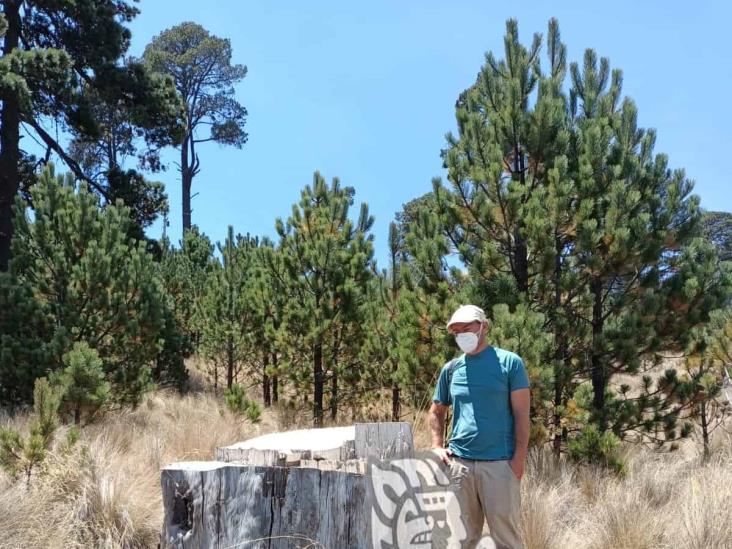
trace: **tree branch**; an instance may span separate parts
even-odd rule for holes
[[[67,154],[59,144],[40,126],[36,120],[24,117],[23,122],[31,126],[46,144],[48,148],[56,152],[78,179],[86,182],[107,200],[110,200],[108,191],[85,175],[83,171],[77,162]]]

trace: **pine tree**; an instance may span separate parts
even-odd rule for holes
[[[570,112],[573,122],[571,171],[576,184],[578,205],[576,214],[577,238],[574,252],[581,277],[578,285],[588,289],[591,301],[583,318],[591,333],[588,349],[593,395],[593,420],[602,432],[609,427],[617,434],[624,435],[629,431],[652,438],[658,426],[663,426],[665,440],[674,438],[678,410],[674,404],[680,386],[673,371],[668,371],[653,390],[645,379],[639,398],[616,400],[608,390],[610,378],[619,372],[634,374],[661,360],[658,351],[683,348],[691,328],[708,320],[710,311],[718,307],[729,292],[729,278],[717,271],[714,250],[693,239],[699,224],[698,197],[691,194],[692,184],[681,170],[669,170],[666,155],[654,154],[655,132],[637,127],[637,109],[629,98],[621,99],[622,75],[617,69],[611,75],[608,59],[598,61],[594,51],[587,50],[582,70],[574,63],[571,68],[572,80]]]
[[[690,328],[705,321],[729,293],[727,277],[714,269],[710,253],[693,240],[699,221],[698,199],[691,195],[692,186],[681,170],[668,170],[666,156],[654,154],[655,132],[637,127],[637,109],[630,99],[622,99],[622,74],[590,50],[585,53],[583,68],[573,63],[567,72],[566,53],[556,21],[551,20],[546,43],[547,69],[541,69],[541,36],[535,35],[529,48],[520,44],[515,20],[507,23],[504,60],[489,53],[474,85],[459,96],[456,112],[458,135],[448,135],[448,147],[443,153],[449,186],[433,181],[433,197],[442,234],[449,244],[421,246],[427,260],[426,280],[440,281],[440,263],[453,251],[458,252],[470,278],[462,294],[491,312],[501,302],[509,307],[500,314],[522,315],[525,310],[541,314],[553,341],[535,358],[538,375],[534,388],[534,412],[543,406],[536,398],[553,397],[547,418],[557,455],[570,436],[564,414],[582,417],[568,408],[585,380],[592,385],[592,419],[601,433],[610,427],[616,435],[655,438],[660,428],[664,440],[677,436],[676,427],[686,388],[674,372],[668,372],[657,382],[642,380],[639,394],[613,395],[609,380],[619,372],[634,375],[660,361],[659,351],[685,345]],[[543,364],[552,364],[553,379],[545,377]],[[569,89],[565,92],[566,73],[571,74]]]
[[[534,406],[540,405],[547,396],[552,401],[551,426],[555,451],[559,452],[566,434],[561,427],[562,410],[572,393],[574,374],[578,366],[571,361],[577,350],[578,327],[572,313],[582,296],[572,289],[576,276],[572,271],[574,187],[568,171],[569,128],[566,99],[562,87],[566,72],[566,49],[561,41],[557,21],[550,20],[546,42],[547,70],[541,67],[541,37],[535,34],[529,48],[520,43],[516,21],[508,20],[504,42],[504,60],[489,53],[474,85],[459,96],[456,112],[458,135],[448,135],[448,147],[443,153],[449,186],[436,179],[433,193],[447,237],[467,267],[470,279],[466,292],[470,299],[490,312],[495,305],[503,303],[512,311],[522,302],[542,314],[554,341],[530,365],[536,372]],[[544,375],[544,364],[553,364],[553,380]],[[515,323],[527,315],[521,312]]]
[[[720,309],[712,313],[710,322],[705,326],[695,329],[692,338],[682,372],[688,404],[682,416],[687,423],[683,426],[690,432],[692,423],[698,427],[701,438],[704,460],[708,459],[711,454],[711,437],[716,430],[723,426],[732,406],[723,390],[732,356],[732,311],[728,309]]]
[[[186,385],[189,378],[184,359],[189,355],[186,338],[183,328],[178,321],[169,300],[166,300],[166,305],[163,310],[163,326],[159,334],[162,345],[156,357],[152,373],[152,380],[159,387],[173,387],[182,392],[186,389]]]
[[[248,280],[247,293],[251,303],[252,323],[252,345],[251,354],[258,363],[253,374],[255,379],[261,381],[263,402],[266,407],[278,402],[279,396],[281,373],[279,342],[280,332],[283,324],[284,312],[287,302],[285,281],[287,280],[282,254],[269,239],[263,238],[259,248],[257,249],[252,273]]]
[[[160,275],[164,285],[170,308],[173,314],[175,323],[182,336],[181,346],[183,354],[186,358],[195,352],[200,342],[201,324],[196,312],[206,286],[206,282],[216,263],[213,253],[214,247],[209,238],[194,225],[191,230],[186,231],[179,248],[173,248],[167,238],[162,239],[162,255],[159,265]]]
[[[19,200],[16,206],[16,223],[11,270],[14,285],[28,287],[36,303],[35,307],[42,319],[47,319],[47,331],[39,335],[49,350],[44,370],[55,370],[61,367],[63,355],[78,341],[85,341],[99,353],[114,391],[113,398],[119,402],[137,404],[145,391],[150,388],[150,369],[162,346],[160,336],[165,318],[166,302],[151,256],[145,251],[143,243],[128,239],[129,210],[123,206],[100,207],[98,198],[82,184],[77,189],[70,177],[55,176],[52,167],[44,171],[32,192],[34,211],[33,219],[26,215],[26,205]],[[15,400],[27,399],[28,387],[14,387]],[[14,368],[34,370],[38,366],[19,363]],[[13,342],[4,340],[4,344],[13,346]],[[4,378],[0,384],[5,388],[7,382]]]
[[[251,349],[252,313],[246,290],[246,285],[252,269],[255,251],[258,246],[258,240],[249,236],[234,235],[233,227],[229,226],[227,238],[223,244],[218,245],[223,261],[214,270],[208,279],[198,310],[202,328],[201,341],[201,349],[202,355],[213,362],[214,390],[218,389],[218,371],[222,365],[226,374],[226,388],[231,389]]]
[[[133,222],[130,236],[140,239],[144,238],[144,230],[156,220],[158,216],[168,212],[168,200],[162,183],[150,180],[142,174],[146,171],[155,173],[166,169],[160,158],[160,149],[179,143],[182,138],[183,103],[170,79],[152,73],[139,61],[127,58],[119,69],[109,74],[104,91],[86,85],[83,90],[90,111],[98,125],[98,131],[93,134],[77,133],[71,141],[68,152],[90,180],[105,190],[105,201],[112,204],[121,199],[129,208]],[[128,166],[133,159],[138,160],[134,167]]]
[[[461,94],[456,111],[459,136],[447,135],[448,147],[443,153],[452,193],[446,197],[439,179],[435,184],[435,199],[446,211],[447,235],[470,267],[472,277],[487,281],[498,273],[510,275],[518,293],[526,294],[534,281],[536,264],[530,266],[522,207],[537,188],[545,184],[555,156],[562,154],[566,141],[564,133],[563,100],[557,86],[564,74],[564,51],[555,22],[550,22],[550,44],[551,76],[543,76],[540,66],[541,35],[535,34],[529,49],[519,43],[517,21],[509,20],[506,25],[505,59],[499,61],[489,52],[475,85]]]
[[[345,333],[348,328],[359,324],[360,305],[372,276],[373,237],[368,233],[374,221],[363,203],[356,223],[348,219],[349,209],[353,203],[354,189],[342,186],[336,178],[329,186],[317,171],[311,185],[302,190],[300,203],[294,205],[287,223],[278,218],[275,226],[280,237],[279,248],[285,268],[281,282],[288,298],[282,326],[282,352],[290,378],[298,389],[308,390],[312,387],[314,424],[322,427],[326,381],[330,381],[331,416],[336,416],[339,399],[339,375],[351,375],[360,344],[353,334]]]
[[[703,236],[715,246],[717,250],[717,254],[721,261],[732,261],[732,213],[728,212],[722,212],[706,211],[702,217],[702,228]]]
[[[239,383],[234,383],[231,387],[227,388],[224,393],[226,405],[231,412],[240,415],[244,416],[253,423],[257,423],[260,419],[261,415],[261,409],[257,403],[247,397],[245,389]]]
[[[244,130],[247,111],[234,97],[234,86],[246,76],[247,70],[245,66],[231,64],[232,51],[230,41],[212,35],[198,23],[186,22],[161,32],[147,47],[143,55],[144,62],[152,71],[172,77],[175,86],[185,103],[184,134],[181,146],[180,168],[182,177],[183,221],[183,232],[191,228],[191,191],[193,180],[200,170],[200,163],[196,145],[211,141],[240,148],[246,143],[248,135]],[[204,126],[209,126],[210,130],[206,136],[199,135]]]
[[[383,389],[388,389],[391,394],[391,421],[400,421],[402,406],[402,393],[397,375],[399,363],[397,354],[398,348],[398,334],[395,322],[398,311],[398,300],[402,283],[400,274],[401,264],[400,252],[401,242],[399,228],[396,222],[391,222],[389,230],[389,269],[383,271],[374,277],[369,288],[364,310],[365,330],[365,337],[361,351],[360,361],[365,365],[361,381],[366,385],[360,388],[364,395],[379,398]]]
[[[31,401],[34,380],[43,376],[47,369],[52,368],[54,352],[54,343],[46,338],[53,331],[53,319],[43,314],[43,307],[33,294],[32,288],[25,284],[19,284],[14,276],[8,272],[0,272],[0,406],[11,407]]]
[[[72,349],[63,356],[64,369],[53,373],[50,377],[49,382],[58,392],[62,407],[68,409],[73,412],[75,425],[80,425],[82,412],[86,411],[90,418],[106,403],[110,396],[110,384],[106,380],[102,361],[96,351],[85,342],[75,342]]]
[[[546,321],[544,315],[531,310],[528,305],[521,303],[512,312],[506,304],[496,304],[490,312],[491,320],[488,331],[491,343],[501,348],[508,349],[518,354],[523,360],[532,384],[532,433],[531,442],[537,444],[543,443],[548,437],[547,426],[553,425],[552,410],[544,404],[552,400],[552,382],[556,372],[551,363],[545,361],[545,357],[550,356],[553,342],[552,334],[545,331]]]
[[[415,208],[411,221],[404,228],[403,242],[404,254],[409,259],[400,264],[399,275],[400,279],[395,316],[393,320],[396,331],[396,347],[394,354],[398,366],[394,376],[403,393],[405,401],[410,403],[415,412],[423,410],[430,401],[439,370],[456,352],[455,346],[445,328],[446,322],[463,295],[465,277],[459,270],[448,266],[447,257],[451,251],[450,242],[443,230],[440,219],[426,202]]]
[[[0,109],[0,272],[8,269],[13,226],[12,221],[14,199],[20,192],[28,199],[28,187],[35,182],[38,166],[47,163],[53,153],[81,180],[86,181],[90,188],[110,201],[114,201],[107,188],[89,176],[69,152],[63,141],[46,130],[48,123],[56,123],[77,139],[97,140],[103,132],[98,110],[91,106],[100,102],[132,112],[134,129],[162,129],[175,124],[180,112],[180,103],[170,83],[160,79],[153,79],[136,64],[128,65],[118,62],[130,45],[130,31],[125,27],[139,11],[124,0],[71,0],[28,2],[17,0],[3,0],[4,32],[0,69],[0,94],[2,101]],[[47,148],[44,158],[37,158],[21,149],[21,138],[25,132]]]
[[[58,423],[57,413],[59,405],[58,394],[54,391],[45,378],[40,378],[35,381],[33,404],[34,413],[29,426],[29,435],[24,437],[16,430],[5,428],[0,428],[0,465],[10,476],[15,477],[20,473],[25,474],[28,486],[33,472],[44,460],[48,450],[53,442]]]

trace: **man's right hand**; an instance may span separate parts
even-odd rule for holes
[[[447,466],[450,463],[450,459],[453,455],[451,451],[448,448],[439,447],[431,449]]]

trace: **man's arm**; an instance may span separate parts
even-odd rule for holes
[[[449,451],[444,448],[444,428],[448,405],[446,405],[433,401],[430,409],[428,413],[428,423],[430,428],[432,447],[446,464],[449,460]]]
[[[510,393],[510,398],[514,419],[515,441],[514,455],[510,462],[511,468],[520,480],[524,473],[524,465],[528,450],[528,446],[530,429],[530,389],[526,388],[524,389],[518,389]]]

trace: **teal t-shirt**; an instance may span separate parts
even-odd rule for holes
[[[448,363],[441,370],[433,397],[434,401],[453,407],[452,435],[449,442],[449,449],[459,457],[478,460],[507,460],[513,458],[514,446],[514,420],[510,400],[510,393],[515,390],[528,388],[530,384],[522,359],[514,353],[490,346],[474,356],[462,355],[453,368],[451,384],[448,388]]]

